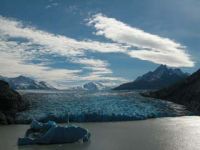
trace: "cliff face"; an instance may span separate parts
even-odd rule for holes
[[[175,84],[170,86],[170,87],[159,90],[154,92],[144,93],[141,95],[146,96],[161,99],[163,99],[171,101],[184,105],[193,112],[200,113],[200,70],[197,71],[190,76],[188,77],[184,80]]]
[[[15,116],[17,112],[24,110],[26,107],[26,106],[25,102],[24,102],[19,94],[20,93],[18,93],[10,88],[8,83],[0,80],[0,124],[10,124],[14,123]]]

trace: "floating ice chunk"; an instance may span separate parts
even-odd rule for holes
[[[71,143],[80,141],[87,142],[90,138],[90,134],[88,130],[74,125],[61,126],[57,125],[54,121],[49,121],[46,123],[42,123],[35,120],[33,120],[33,121],[31,124],[30,129],[27,130],[24,138],[19,138],[18,141],[18,145],[24,145],[43,144],[56,144]]]

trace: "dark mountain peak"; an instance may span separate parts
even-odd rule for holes
[[[158,74],[162,75],[162,74],[170,71],[170,69],[165,65],[161,65],[153,71],[154,74]]]
[[[19,77],[12,78],[14,79],[27,80],[34,80],[32,78],[21,75],[17,76]]]
[[[188,76],[189,74],[188,73],[184,73],[180,68],[172,68],[166,66],[166,65],[162,65],[158,67],[153,73],[158,76],[166,75],[175,76],[173,75],[178,76]]]
[[[155,71],[159,71],[168,70],[169,68],[165,65],[161,64],[163,65],[161,65],[157,68],[156,69]]]
[[[118,87],[114,88],[116,89],[123,90],[140,89],[159,89],[164,87],[169,86],[169,85],[186,78],[189,75],[187,74],[182,72],[180,69],[176,68],[170,68],[165,65],[161,65],[153,71],[149,71],[149,72],[137,78],[135,81],[123,84]]]
[[[28,78],[22,75],[20,75],[16,78]]]
[[[158,80],[168,76],[187,76],[186,74],[182,72],[179,68],[170,68],[165,65],[161,65],[153,71],[151,71],[136,79],[135,81],[143,80],[150,81]]]

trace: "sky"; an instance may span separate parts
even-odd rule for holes
[[[19,75],[23,75],[47,82],[58,88],[65,88],[80,85],[86,82],[93,81],[99,81],[109,85],[114,85],[133,80],[139,76],[149,71],[154,69],[161,64],[165,64],[170,67],[177,67],[182,69],[183,71],[191,73],[200,68],[200,54],[199,50],[200,44],[200,8],[200,0],[145,0],[141,1],[137,0],[43,0],[32,1],[22,0],[0,0],[0,75],[10,77],[14,77]]]

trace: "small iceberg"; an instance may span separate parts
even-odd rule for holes
[[[90,132],[86,129],[73,125],[69,125],[63,126],[57,125],[56,122],[52,121],[48,121],[47,123],[42,123],[35,120],[33,120],[31,124],[29,129],[26,131],[25,136],[24,138],[19,138],[18,141],[18,145],[24,145],[43,144],[55,144],[72,143],[82,141],[80,142],[85,142],[89,141],[90,137]]]

